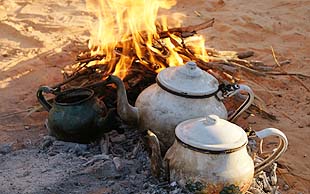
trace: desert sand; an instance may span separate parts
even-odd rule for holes
[[[88,13],[84,1],[65,1],[19,0],[5,1],[1,0],[0,6],[0,144],[13,144],[14,149],[20,149],[30,144],[34,144],[48,133],[43,125],[47,112],[36,112],[26,117],[28,108],[38,105],[35,94],[38,87],[42,85],[54,85],[62,80],[61,70],[65,65],[73,64],[76,56],[80,51],[86,48],[92,21],[95,19],[92,14]],[[310,1],[306,0],[245,1],[239,0],[224,1],[220,0],[198,0],[192,1],[178,0],[177,5],[165,13],[179,12],[185,15],[183,25],[197,24],[211,18],[215,18],[216,22],[212,28],[199,32],[206,38],[208,47],[212,47],[218,50],[231,50],[240,51],[251,50],[255,52],[255,59],[260,60],[267,64],[274,65],[275,61],[270,48],[273,47],[279,61],[290,60],[291,63],[282,67],[286,72],[297,72],[310,76]],[[310,149],[309,145],[310,131],[310,78],[295,78],[291,76],[273,76],[259,77],[247,74],[245,81],[266,104],[267,110],[277,117],[279,121],[271,121],[257,116],[251,117],[247,120],[255,131],[267,127],[273,127],[281,129],[288,136],[289,144],[287,152],[280,159],[278,173],[280,177],[279,185],[283,193],[310,193]]]

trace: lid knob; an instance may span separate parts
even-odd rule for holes
[[[195,62],[191,61],[187,62],[184,66],[181,66],[178,70],[178,72],[187,76],[188,76],[187,79],[197,78],[198,79],[204,75],[204,72],[199,68]]]
[[[207,115],[205,120],[203,121],[206,126],[215,125],[218,121],[220,118],[216,115]]]
[[[191,61],[187,62],[185,65],[187,66],[185,67],[191,70],[195,70],[197,68],[197,64],[195,62]]]

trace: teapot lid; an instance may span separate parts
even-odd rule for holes
[[[176,128],[175,133],[178,140],[187,145],[200,149],[207,151],[226,151],[242,147],[244,145],[248,142],[247,136],[244,130],[240,127],[223,119],[221,119],[215,115],[210,115],[204,118],[191,119],[183,122],[179,124]]]
[[[189,61],[185,65],[173,67],[169,67],[161,71],[157,76],[157,82],[159,86],[169,92],[179,95],[187,97],[204,97],[211,94],[215,93],[218,89],[219,84],[217,79],[210,74],[200,69],[195,62]]]

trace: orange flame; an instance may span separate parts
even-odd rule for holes
[[[89,10],[94,12],[98,18],[97,30],[92,32],[88,47],[91,51],[91,55],[104,55],[105,57],[100,61],[93,61],[88,65],[101,64],[106,65],[106,71],[122,78],[126,77],[126,73],[136,58],[142,64],[151,64],[157,72],[158,72],[167,66],[165,65],[174,66],[183,64],[183,58],[179,55],[175,46],[172,41],[181,43],[181,39],[173,34],[169,34],[170,38],[159,39],[158,28],[164,31],[168,31],[167,17],[162,16],[158,21],[158,12],[160,8],[169,9],[176,4],[176,0],[87,0],[87,6]],[[204,40],[199,44],[200,49],[195,49],[197,56],[205,58],[206,54],[204,50]],[[168,51],[166,56],[159,50],[154,41],[160,39],[160,44],[165,45]],[[154,53],[166,59],[165,63],[154,56]],[[180,21],[176,21],[176,25],[180,25]],[[197,42],[197,36],[196,38],[194,42]],[[144,58],[148,55],[148,59]]]

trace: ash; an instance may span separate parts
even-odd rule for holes
[[[118,132],[114,130],[106,134],[100,141],[90,144],[82,144],[59,141],[50,136],[45,136],[38,145],[30,145],[26,148],[21,150],[8,152],[0,154],[0,194],[16,193],[25,194],[62,194],[86,193],[93,194],[109,193],[126,194],[130,193],[157,194],[185,194],[190,192],[179,187],[176,182],[160,182],[154,178],[151,173],[150,161],[141,135],[138,131],[127,126],[122,126]],[[272,194],[279,193],[277,190],[276,163],[271,168],[255,177],[251,189],[246,193],[259,194]]]

